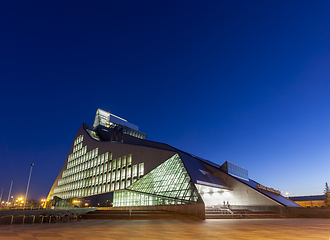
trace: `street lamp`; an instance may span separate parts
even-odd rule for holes
[[[27,186],[25,198],[24,205],[23,209],[24,209],[26,205],[28,192],[30,180],[32,171],[32,166],[33,168],[34,163],[32,163],[31,166],[29,177]]]
[[[1,203],[3,192],[3,187],[2,189],[0,199],[0,205],[1,207]]]
[[[44,207],[46,200],[47,199],[41,199],[41,207]]]
[[[13,180],[12,178],[9,192],[8,196],[7,205],[8,206],[9,205],[9,201],[12,188]]]

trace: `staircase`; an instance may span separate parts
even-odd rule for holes
[[[158,211],[136,210],[132,210],[131,212],[128,210],[97,210],[89,213],[81,216],[84,219],[130,219],[134,220],[141,219],[191,219],[198,219],[198,218],[194,216],[181,214],[176,212],[162,211]]]
[[[282,215],[271,212],[254,211],[247,209],[230,209],[225,207],[217,206],[211,206],[205,208],[205,218],[208,219],[250,219],[271,218],[297,218],[302,217],[299,215]]]

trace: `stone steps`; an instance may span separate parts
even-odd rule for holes
[[[185,215],[178,213],[174,212],[162,211],[155,211],[137,210],[133,210],[130,215],[129,210],[96,210],[98,211],[91,212],[82,216],[83,219],[137,219],[198,219],[197,217],[189,215]]]
[[[207,219],[252,219],[277,218],[302,218],[302,216],[301,215],[293,214],[287,214],[283,215],[279,214],[262,214],[258,213],[260,214],[206,214],[205,217]]]

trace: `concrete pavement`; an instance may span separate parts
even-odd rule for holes
[[[203,221],[199,220],[83,220],[75,222],[45,224],[7,225],[0,225],[0,240],[45,240],[68,239],[91,240],[96,239],[100,240],[111,239],[145,239],[240,239],[269,239],[298,240],[307,239],[330,240],[330,219],[308,219],[225,219],[207,220]]]

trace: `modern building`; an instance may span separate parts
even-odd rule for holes
[[[279,191],[264,186],[249,178],[247,170],[227,161],[222,166],[175,148],[166,144],[147,140],[146,134],[139,131],[138,127],[111,113],[98,109],[95,118],[93,126],[83,123],[80,127],[75,137],[63,166],[50,191],[47,200],[57,207],[71,203],[81,206],[120,207],[135,207],[176,206],[175,210],[180,212],[183,208],[199,212],[210,206],[265,206],[298,207],[298,205],[281,195]]]
[[[326,206],[325,202],[325,198],[324,195],[311,195],[309,196],[295,196],[289,197],[290,200],[295,202],[295,203],[300,205],[300,206],[309,208],[318,207],[324,207]]]

